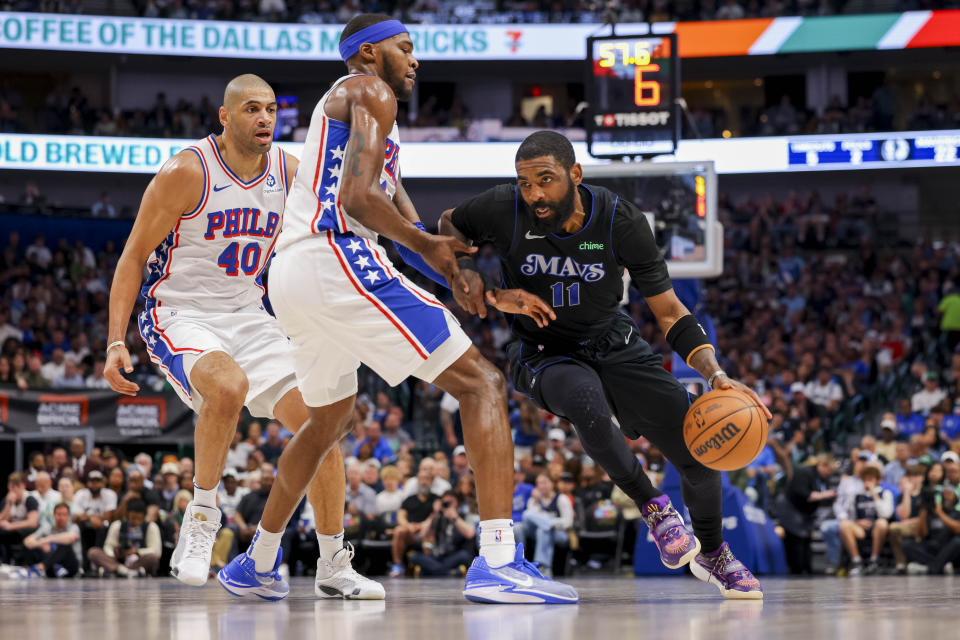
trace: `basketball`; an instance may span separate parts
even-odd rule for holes
[[[710,391],[699,398],[689,408],[684,421],[683,434],[686,445],[695,458],[704,465],[715,470],[728,471],[739,469],[748,465],[759,455],[767,441],[768,422],[761,408],[746,394],[731,389]]]

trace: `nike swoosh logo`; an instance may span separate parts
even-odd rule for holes
[[[525,235],[525,238],[529,240],[538,239],[542,239],[546,237],[547,236],[539,235],[532,235],[528,230]]]
[[[213,188],[214,192],[218,192],[230,187],[231,185],[227,185],[221,187],[216,185],[215,184]]]
[[[511,577],[500,573],[497,573],[498,576],[510,582],[514,582],[517,586],[526,587],[531,587],[534,583],[532,577],[528,576],[524,576],[522,580],[518,578]]]
[[[632,334],[633,327],[631,327],[626,338],[625,339],[625,344],[629,344],[629,340]]]

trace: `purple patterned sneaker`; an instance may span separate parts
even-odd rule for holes
[[[646,502],[641,508],[641,514],[642,518],[649,528],[655,543],[659,550],[662,563],[670,569],[676,569],[689,564],[700,551],[700,543],[686,526],[666,494]]]
[[[698,554],[690,566],[693,574],[700,580],[717,586],[725,598],[734,599],[763,599],[763,593],[760,583],[744,565],[734,557],[728,543],[724,542],[719,549],[710,554]]]

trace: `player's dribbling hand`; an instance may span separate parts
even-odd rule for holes
[[[124,395],[135,396],[140,389],[139,385],[124,378],[120,371],[121,369],[127,373],[132,373],[133,369],[129,353],[126,347],[122,345],[116,345],[107,352],[104,368],[104,377],[108,382],[113,390]]]
[[[714,385],[714,389],[721,389],[725,390],[732,389],[738,391],[747,395],[763,410],[764,414],[768,420],[772,419],[772,414],[753,389],[736,380],[732,379],[725,375],[721,375],[716,378]]]
[[[551,320],[555,320],[556,316],[552,308],[547,303],[537,296],[521,289],[495,289],[486,292],[486,301],[492,306],[506,313],[526,315],[534,320],[539,328],[546,327]]]

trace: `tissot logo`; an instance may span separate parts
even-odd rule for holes
[[[600,250],[604,249],[604,243],[583,242],[577,247],[581,250]]]

